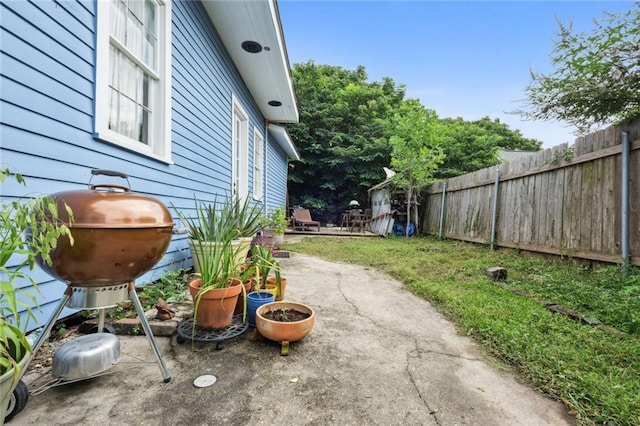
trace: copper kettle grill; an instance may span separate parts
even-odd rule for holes
[[[73,246],[67,237],[60,238],[51,256],[53,264],[47,265],[39,259],[39,264],[48,274],[67,283],[67,288],[62,299],[39,335],[33,347],[33,353],[37,352],[65,306],[78,309],[99,309],[98,333],[104,329],[105,309],[127,299],[131,300],[161,370],[165,384],[171,379],[136,292],[134,280],[150,270],[162,257],[170,244],[174,223],[166,206],[155,198],[131,192],[130,186],[111,184],[90,184],[94,176],[101,175],[123,178],[129,183],[127,174],[110,170],[94,169],[87,189],[60,192],[49,196],[57,203],[60,219],[70,228],[74,241]],[[69,220],[65,205],[72,209],[73,221]]]

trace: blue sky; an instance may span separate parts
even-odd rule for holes
[[[291,64],[312,60],[317,64],[326,64],[351,69],[363,64],[371,81],[379,81],[386,76],[406,86],[407,97],[420,99],[425,106],[434,109],[440,117],[461,117],[470,121],[485,116],[499,119],[513,129],[519,129],[525,136],[541,140],[545,148],[574,141],[573,128],[561,123],[522,121],[518,116],[506,114],[519,106],[518,101],[525,98],[524,90],[530,79],[529,69],[547,73],[550,69],[549,56],[553,48],[558,19],[564,24],[572,22],[575,30],[591,30],[594,18],[600,19],[603,12],[626,11],[632,7],[632,2],[608,1],[492,1],[331,1],[279,0],[278,4],[289,57]]]

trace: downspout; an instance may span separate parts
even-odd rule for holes
[[[264,134],[265,132],[263,151],[263,197],[263,213],[266,217],[267,211],[268,192],[267,177],[268,176],[267,169],[267,159],[269,131],[268,130],[269,120],[265,118],[264,123]]]
[[[442,239],[444,238],[444,222],[446,194],[447,181],[444,181],[443,184],[442,192],[441,207],[440,217],[439,230],[439,238]]]
[[[622,158],[621,181],[621,244],[622,266],[622,271],[623,279],[627,279],[630,258],[629,247],[629,161],[630,153],[629,132],[622,132]]]

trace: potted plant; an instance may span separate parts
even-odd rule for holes
[[[275,248],[279,249],[284,242],[284,234],[287,228],[287,221],[284,207],[280,206],[269,213],[266,220],[266,229],[270,234],[272,238],[272,243]]]
[[[275,283],[269,283],[270,274],[273,272],[280,283],[280,270],[279,265],[273,255],[273,249],[264,237],[260,237],[251,250],[251,266],[256,284],[253,292],[248,295],[248,318],[250,326],[255,326],[255,312],[258,307],[266,303],[274,302],[278,294],[279,286]]]
[[[279,301],[261,305],[256,311],[255,318],[257,332],[268,339],[281,343],[281,355],[286,356],[289,352],[289,343],[303,338],[312,330],[315,320],[315,315],[314,311],[310,306],[300,303],[284,301]]]
[[[208,329],[219,329],[227,327],[231,324],[238,299],[241,293],[245,299],[246,293],[243,283],[244,276],[238,260],[238,251],[243,250],[240,246],[233,244],[233,238],[234,233],[230,231],[226,234],[217,234],[212,241],[194,240],[195,256],[200,267],[195,279],[189,283],[189,288],[194,304],[194,333],[196,326]]]
[[[251,251],[251,264],[253,267],[258,289],[266,290],[268,289],[267,284],[267,280],[271,272],[279,276],[280,272],[279,264],[275,259],[272,247],[261,238]]]
[[[217,197],[212,204],[206,204],[194,197],[196,217],[188,216],[173,206],[182,222],[187,227],[190,238],[190,246],[196,272],[200,271],[197,252],[199,248],[209,244],[214,244],[219,235],[223,235],[233,241],[233,245],[240,249],[236,251],[238,264],[242,264],[247,256],[253,236],[260,228],[261,211],[258,207],[250,204],[248,200],[242,201],[234,197],[219,202]]]
[[[74,243],[69,228],[58,221],[58,212],[56,203],[48,197],[36,197],[24,202],[19,201],[1,202],[0,211],[0,299],[0,424],[4,422],[5,417],[10,418],[24,407],[28,394],[26,387],[20,380],[24,369],[29,360],[32,349],[26,338],[30,319],[35,319],[31,306],[38,306],[33,291],[38,291],[37,284],[28,273],[35,268],[37,256],[50,265],[52,261],[49,253],[56,247],[59,236],[66,236]],[[18,183],[24,186],[25,182],[21,175],[12,173],[8,168],[1,168],[0,173],[0,182],[4,182],[6,178],[12,178]],[[73,217],[72,212],[67,208],[70,221]],[[18,396],[22,396],[22,401],[17,401]],[[32,287],[24,287],[25,282]],[[45,219],[45,215],[50,216],[49,220]]]

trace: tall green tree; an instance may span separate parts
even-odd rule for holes
[[[300,122],[287,127],[299,150],[302,160],[291,163],[289,178],[290,205],[300,204],[312,210],[313,214],[321,220],[337,220],[339,212],[345,208],[351,199],[358,199],[363,205],[368,199],[368,189],[384,179],[383,167],[389,165],[391,151],[388,142],[392,129],[392,116],[401,104],[405,94],[404,87],[387,78],[380,82],[368,82],[364,66],[352,71],[335,66],[317,65],[311,61],[293,66],[292,74],[299,102]]]
[[[536,151],[541,149],[543,142],[536,139],[527,138],[517,129],[511,130],[507,124],[501,122],[499,118],[491,119],[488,115],[479,120],[473,121],[470,123],[481,127],[488,131],[494,138],[496,145],[500,148],[511,150],[523,150]]]
[[[619,122],[640,116],[640,3],[636,3],[625,13],[605,13],[599,21],[594,21],[594,26],[590,31],[574,32],[571,24],[565,26],[560,22],[554,49],[551,55],[553,70],[548,74],[531,72],[532,81],[526,88],[528,98],[523,109],[514,111],[526,118],[539,120],[563,120],[575,125],[580,133],[586,133],[595,127]]]
[[[499,148],[498,143],[500,136],[483,127],[459,118],[455,119],[447,118],[442,120],[442,136],[443,140],[442,147],[445,158],[442,164],[435,173],[436,177],[442,179],[458,176],[501,163],[498,154]]]
[[[441,147],[443,127],[434,110],[428,110],[416,100],[409,100],[404,103],[395,117],[396,125],[394,134],[390,139],[390,144],[392,148],[391,161],[391,167],[397,174],[392,178],[394,186],[402,188],[405,196],[407,223],[405,229],[405,236],[409,237],[409,226],[411,214],[412,201],[418,194],[420,190],[432,182],[432,177],[444,157]]]
[[[337,221],[341,211],[347,208],[350,200],[355,199],[365,205],[368,200],[368,189],[386,179],[382,167],[391,167],[392,145],[390,141],[393,136],[410,139],[408,134],[409,128],[403,129],[398,118],[402,116],[406,126],[410,127],[411,120],[417,120],[416,111],[429,116],[429,124],[434,120],[439,123],[439,136],[446,159],[439,170],[434,172],[434,177],[443,178],[460,175],[499,163],[498,148],[521,149],[535,149],[541,145],[538,141],[525,138],[517,131],[513,131],[504,124],[486,117],[475,122],[453,119],[439,120],[434,110],[427,113],[417,100],[405,99],[405,87],[388,78],[373,82],[369,81],[364,67],[360,66],[353,70],[327,65],[320,65],[310,62],[294,65],[292,73],[299,104],[300,122],[287,127],[299,151],[301,160],[291,162],[288,185],[290,205],[299,204],[311,209],[314,217],[322,221]]]
[[[435,173],[436,178],[447,178],[454,177],[499,164],[501,160],[499,154],[500,149],[539,150],[542,144],[540,141],[524,137],[518,130],[512,130],[498,119],[492,119],[487,117],[474,121],[466,121],[461,118],[442,118],[443,131],[441,137],[443,142],[442,147],[445,157],[444,161]]]

